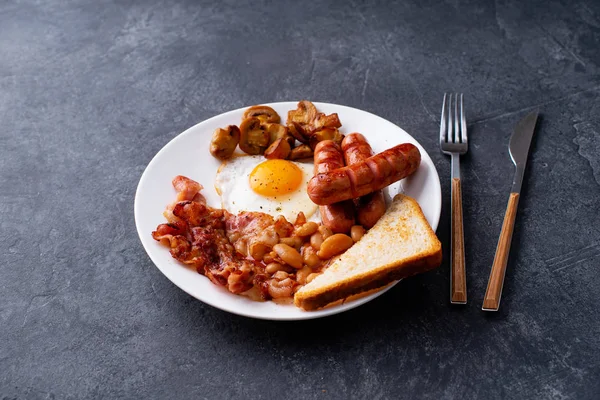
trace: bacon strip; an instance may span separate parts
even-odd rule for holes
[[[237,251],[238,246],[245,248],[252,245],[251,240],[267,232],[291,233],[293,225],[286,221],[276,220],[270,215],[257,212],[243,212],[238,215],[233,215],[222,209],[214,209],[206,205],[203,196],[198,192],[203,188],[200,184],[184,176],[177,176],[173,181],[173,185],[178,193],[177,197],[178,201],[168,207],[165,214],[169,222],[158,226],[152,233],[153,238],[170,247],[170,254],[180,262],[195,267],[199,273],[209,278],[213,283],[226,288],[233,293],[238,294],[246,291],[256,286],[265,300],[269,298],[263,264]]]

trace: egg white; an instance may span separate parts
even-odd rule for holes
[[[303,212],[308,220],[320,222],[320,215],[318,211],[318,206],[311,201],[307,193],[307,186],[309,181],[313,176],[314,164],[290,161],[300,168],[303,174],[301,185],[293,192],[271,197],[259,195],[252,190],[249,177],[255,166],[267,160],[262,156],[238,156],[223,163],[218,170],[215,180],[215,187],[221,198],[222,208],[234,214],[244,211],[262,212],[273,216],[282,215],[290,222],[294,222],[298,213]]]

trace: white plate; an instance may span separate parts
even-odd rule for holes
[[[172,258],[167,248],[152,238],[151,233],[160,224],[166,222],[162,214],[167,204],[174,200],[176,194],[170,181],[177,175],[184,175],[201,183],[205,187],[202,192],[211,206],[220,207],[220,200],[214,188],[214,179],[220,162],[209,154],[209,143],[215,128],[240,123],[245,107],[213,117],[190,128],[176,137],[160,150],[147,167],[140,180],[135,197],[135,217],[137,229],[142,243],[149,256],[162,273],[177,286],[192,296],[210,305],[229,312],[249,317],[272,320],[297,320],[317,318],[339,313],[354,308],[375,298],[390,289],[393,285],[370,295],[336,306],[317,311],[307,312],[290,305],[279,305],[272,302],[256,302],[239,295],[234,295],[210,282],[207,278],[184,266]],[[430,157],[416,140],[402,129],[387,120],[362,110],[338,105],[323,103],[314,103],[319,111],[328,114],[337,112],[343,125],[341,129],[343,133],[360,132],[366,136],[376,153],[401,143],[408,142],[415,144],[421,152],[422,162],[415,174],[389,187],[389,194],[394,195],[400,191],[416,199],[434,230],[438,227],[441,208],[441,190],[438,174]],[[268,103],[285,119],[289,110],[296,108],[297,102]]]

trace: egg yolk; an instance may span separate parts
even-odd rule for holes
[[[271,197],[290,193],[296,190],[302,184],[303,172],[297,165],[289,161],[277,159],[268,160],[257,165],[250,174],[249,181],[251,189],[256,193],[263,196],[267,196]]]

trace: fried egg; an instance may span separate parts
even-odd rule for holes
[[[274,159],[268,161],[262,156],[239,156],[224,162],[218,169],[215,181],[215,187],[221,198],[222,207],[228,211],[236,214],[242,211],[253,211],[266,213],[273,216],[282,215],[290,222],[294,222],[298,213],[302,211],[308,220],[321,221],[318,212],[318,206],[311,201],[307,193],[307,185],[313,174],[313,164]]]

